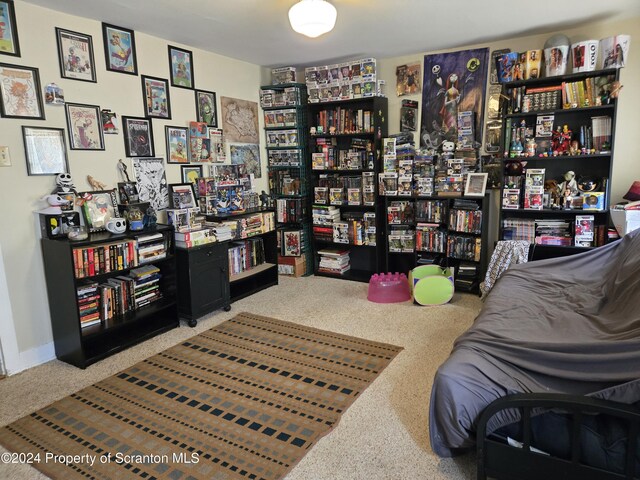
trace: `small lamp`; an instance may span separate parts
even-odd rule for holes
[[[324,0],[301,0],[291,7],[288,13],[290,23],[294,31],[312,38],[315,38],[330,31],[334,28],[337,16],[336,8],[331,4]]]

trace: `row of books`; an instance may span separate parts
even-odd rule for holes
[[[388,236],[390,252],[397,252],[410,253],[416,251],[436,253],[443,253],[452,258],[480,262],[482,238],[478,237],[467,236],[448,233],[438,224],[418,223],[414,231],[405,226],[399,227],[393,227]]]
[[[480,234],[482,230],[482,211],[478,209],[474,210],[465,210],[452,208],[449,213],[449,228],[453,231],[476,234]],[[473,204],[477,207],[477,204]]]
[[[607,225],[595,225],[595,219],[593,215],[576,215],[574,219],[534,219],[508,218],[503,220],[503,239],[508,240],[522,240],[541,245],[580,246],[603,246],[607,240]]]
[[[319,262],[318,271],[320,272],[332,274],[341,275],[348,271],[351,267],[350,263],[349,250],[329,249],[322,249],[317,252],[319,256]]]
[[[262,238],[253,238],[240,242],[233,242],[229,248],[228,252],[229,264],[229,271],[230,275],[235,275],[253,268],[265,262],[264,244]]]
[[[86,247],[73,248],[74,269],[76,278],[84,278],[111,272],[130,268],[139,264],[136,248],[137,240],[132,239],[128,240]]]
[[[307,216],[307,209],[306,200],[301,198],[290,199],[286,198],[276,199],[275,205],[276,207],[276,219],[278,223],[299,222],[304,221]]]
[[[337,108],[318,111],[312,123],[315,127],[316,134],[344,134],[373,133],[374,130],[373,119],[374,112],[370,110],[335,107]]]
[[[136,236],[137,244],[138,263],[140,265],[166,258],[167,252],[164,235],[158,232],[144,235]]]
[[[300,171],[297,169],[285,169],[283,170],[273,170],[269,171],[269,186],[271,194],[280,195],[300,195],[302,183],[300,176]]]
[[[231,218],[222,222],[205,222],[203,228],[196,230],[185,232],[174,232],[175,246],[181,248],[190,248],[218,241],[224,241],[247,238],[269,232],[275,229],[275,217],[274,212],[261,212],[249,215],[245,215],[237,218]]]
[[[415,247],[416,251],[423,251],[439,253],[444,253],[446,245],[447,233],[440,223],[416,223],[415,240]]]
[[[482,247],[482,241],[481,237],[466,236],[462,235],[449,234],[447,238],[447,255],[450,257],[463,260],[468,260],[476,262],[480,262]]]
[[[268,150],[268,166],[272,167],[279,166],[300,166],[301,162],[301,151],[298,149],[284,149],[282,150]]]
[[[352,139],[351,144],[348,149],[338,149],[335,138],[319,137],[314,139],[316,152],[312,153],[312,170],[350,170],[373,169],[374,165],[374,156],[372,142],[368,140],[356,138]]]

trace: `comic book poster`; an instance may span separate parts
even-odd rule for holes
[[[421,147],[437,149],[445,139],[457,143],[457,111],[475,111],[475,140],[479,142],[482,137],[482,128],[484,107],[483,103],[487,77],[489,52],[487,48],[426,55],[424,59],[423,90],[422,98],[423,102],[421,121]]]

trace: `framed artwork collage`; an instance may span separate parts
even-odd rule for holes
[[[106,106],[87,103],[76,97],[65,102],[64,91],[54,83],[41,84],[39,68],[3,60],[2,56],[22,57],[19,38],[20,5],[14,0],[0,0],[0,117],[26,121],[21,125],[27,176],[70,174],[69,150],[75,151],[106,151],[105,136],[122,134],[125,156],[129,157],[136,179],[125,178],[116,190],[123,203],[149,202],[157,209],[167,208],[171,204],[190,204],[197,201],[197,190],[192,187],[203,174],[203,162],[225,162],[222,131],[218,126],[217,96],[214,91],[196,89],[193,52],[175,45],[167,45],[167,79],[140,73],[135,31],[127,27],[102,22],[101,27],[105,66],[103,70],[96,62],[93,35],[60,25],[55,27],[58,66],[61,80],[93,83],[99,88],[101,83],[109,83],[108,75],[121,74],[140,77],[142,116],[137,113],[119,115]],[[181,126],[164,126],[166,159],[156,154],[152,119],[171,120],[171,88],[191,90],[194,96],[192,120]],[[46,121],[46,105],[64,105],[66,125],[37,125],[34,121]],[[181,183],[169,186],[166,181],[165,164],[181,164]],[[191,151],[191,131],[205,131],[204,138],[199,132],[199,151],[194,155]],[[205,129],[193,128],[194,124],[203,125]],[[212,141],[215,149],[211,151]]]

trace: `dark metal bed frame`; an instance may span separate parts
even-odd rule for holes
[[[502,480],[616,480],[636,478],[636,452],[640,427],[640,410],[634,406],[589,397],[560,394],[532,393],[509,395],[494,401],[484,410],[479,419],[477,430],[477,480],[485,480],[491,478]],[[580,463],[580,442],[581,422],[583,415],[604,414],[621,419],[628,424],[628,432],[624,474],[604,470]],[[548,409],[559,409],[571,416],[571,459],[562,459],[538,453],[531,450],[531,416],[534,409],[537,413],[539,408]],[[511,447],[504,442],[490,437],[487,433],[487,424],[496,413],[506,409],[519,409],[523,448]]]

